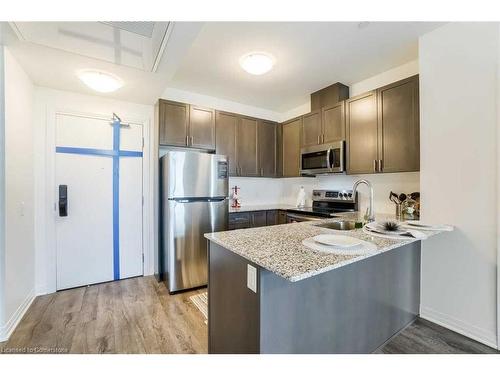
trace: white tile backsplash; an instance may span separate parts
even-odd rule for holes
[[[378,213],[394,213],[395,208],[393,203],[389,200],[389,194],[391,190],[397,193],[408,193],[419,191],[419,172],[409,172],[407,173],[374,174],[366,175],[338,175],[320,176],[313,178],[284,178],[280,179],[232,177],[229,182],[230,189],[235,185],[241,187],[240,194],[242,205],[265,204],[286,204],[295,205],[297,195],[301,186],[306,190],[306,206],[312,205],[312,190],[317,189],[342,190],[350,190],[357,179],[364,178],[370,181],[373,185],[375,210]],[[359,187],[360,210],[365,211],[368,201],[368,189],[363,185]]]
[[[232,193],[232,188],[236,185],[242,189],[238,191],[240,199],[242,205],[280,204],[281,203],[282,197],[282,179],[264,178],[233,177],[232,177],[229,177],[229,188],[230,196]]]

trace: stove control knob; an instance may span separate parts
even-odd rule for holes
[[[352,198],[352,193],[348,193],[348,197],[351,198]]]

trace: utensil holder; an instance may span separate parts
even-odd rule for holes
[[[396,204],[395,214],[396,218],[397,219],[401,219],[402,217],[403,212],[402,208],[402,204]]]

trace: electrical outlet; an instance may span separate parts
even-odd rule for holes
[[[257,269],[249,264],[247,264],[247,287],[255,293],[257,293]]]

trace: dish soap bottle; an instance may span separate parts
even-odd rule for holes
[[[303,187],[304,186],[301,186],[298,194],[296,204],[297,208],[301,208],[305,207],[305,191]]]

